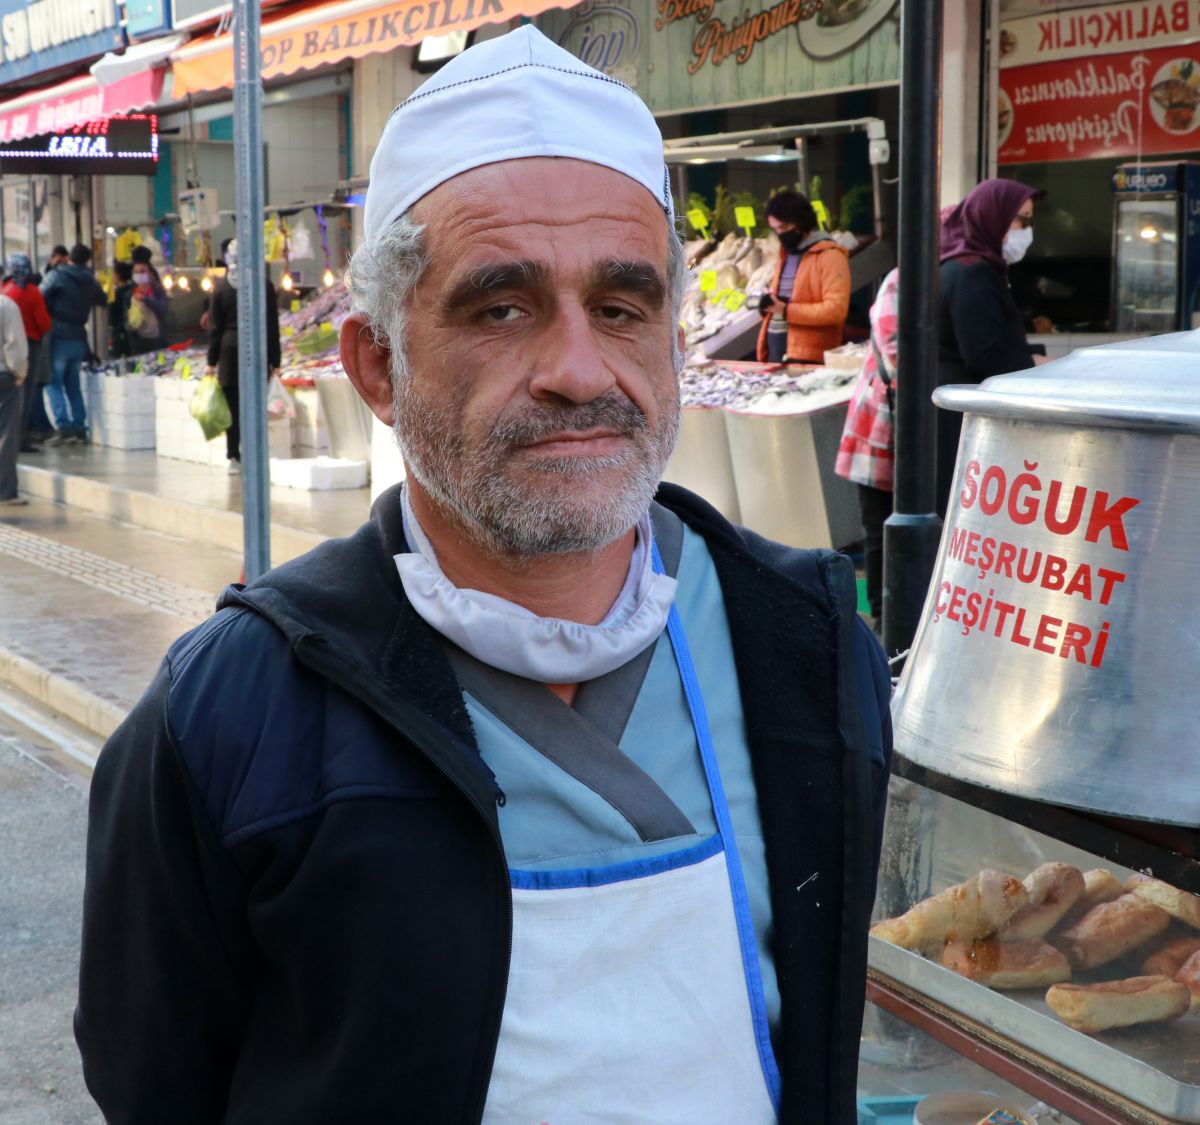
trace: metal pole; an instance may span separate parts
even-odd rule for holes
[[[800,193],[807,198],[810,190],[810,184],[808,172],[807,147],[805,137],[799,136],[794,139],[796,151],[798,184]]]
[[[873,217],[874,231],[877,239],[882,240],[884,236],[882,177],[882,164],[872,162],[871,166],[873,201]]]
[[[245,581],[250,582],[270,568],[270,542],[265,391],[267,372],[266,324],[266,278],[262,229],[264,206],[261,127],[262,99],[260,48],[260,0],[233,0],[234,59],[234,124],[237,228],[239,389],[243,504]]]
[[[908,649],[916,632],[932,573],[942,524],[936,513],[935,410],[930,398],[937,382],[938,251],[939,247],[938,205],[942,23],[942,0],[904,0],[902,15],[900,130],[898,349],[898,385],[896,399],[894,512],[884,526],[883,636],[889,656]]]

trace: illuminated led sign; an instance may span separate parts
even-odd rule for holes
[[[0,174],[52,174],[153,175],[156,169],[159,143],[157,115],[136,114],[110,117],[51,133],[0,144]]]

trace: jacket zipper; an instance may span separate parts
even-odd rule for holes
[[[506,932],[503,982],[491,1039],[491,1048],[486,1067],[485,1080],[477,1101],[473,1121],[482,1122],[507,997],[507,990],[513,943],[513,915],[511,897],[511,877],[499,829],[477,798],[455,773],[431,754],[391,717],[386,707],[381,708],[363,693],[360,684],[342,677],[338,669],[325,662],[319,653],[313,651],[314,647],[323,647],[323,640],[319,635],[307,634],[300,637],[293,643],[293,649],[301,662],[367,706],[420,751],[423,755],[463,796],[485,823],[494,841],[503,872],[503,886],[508,893],[506,901]],[[493,781],[493,799],[498,807],[506,806],[507,798],[501,787]]]

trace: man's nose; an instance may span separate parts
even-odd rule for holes
[[[574,403],[590,402],[611,390],[617,383],[599,347],[596,328],[587,309],[575,299],[558,304],[541,337],[529,390],[533,398],[558,397]]]

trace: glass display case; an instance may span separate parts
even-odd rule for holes
[[[1035,1059],[1046,1080],[1032,1092],[1081,1120],[1200,1122],[1200,1008],[1193,1008],[1189,986],[1165,978],[1166,961],[1200,947],[1200,930],[1132,892],[1143,872],[1078,845],[1087,843],[1164,874],[1200,886],[1200,868],[1179,859],[1110,827],[1075,816],[1073,826],[1027,804],[1024,813],[1010,807],[994,813],[974,803],[984,792],[925,774],[922,779],[956,790],[956,797],[910,778],[896,777],[892,784],[869,962],[875,986],[885,988],[1017,1060]],[[1061,883],[1075,882],[1058,901],[1058,917],[1029,921],[1041,903],[1029,894],[999,906],[973,894],[982,877],[1033,887],[1048,868]],[[1112,919],[1130,907],[1145,918],[1140,931],[1114,937]],[[1107,872],[1113,897],[1085,908],[1083,887],[1096,885],[1098,872]],[[1079,1106],[1090,1099],[1122,1115],[1094,1118]],[[1075,841],[1032,828],[1021,819],[1041,819]],[[1054,1008],[1060,997],[1074,998],[1075,1006]],[[1099,1022],[1137,1021],[1123,1026],[1099,1027]],[[1100,1019],[1085,1004],[1097,997]]]
[[[1177,196],[1154,196],[1117,200],[1115,218],[1114,287],[1115,291],[1114,328],[1115,332],[1136,332],[1159,333],[1176,329],[1180,265],[1179,214],[1180,205]]]

